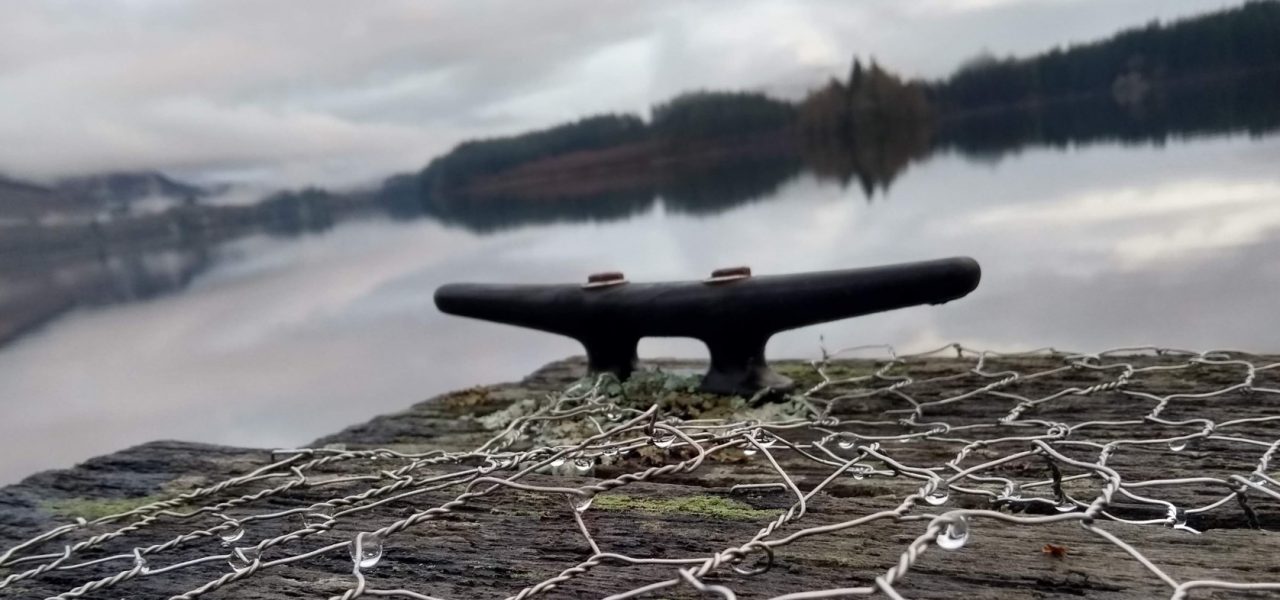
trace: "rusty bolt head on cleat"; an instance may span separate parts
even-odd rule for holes
[[[609,271],[594,273],[588,276],[588,282],[582,286],[585,289],[592,289],[610,287],[627,283],[625,276],[621,271]]]
[[[709,278],[703,280],[704,283],[711,284],[725,283],[745,279],[751,277],[752,272],[750,266],[738,266],[734,267],[721,268],[714,270]]]

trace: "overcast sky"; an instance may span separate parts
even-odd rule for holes
[[[6,0],[0,26],[0,174],[39,179],[107,170],[155,168],[198,180],[247,181],[277,185],[366,183],[393,172],[418,168],[462,139],[521,131],[603,111],[643,112],[655,102],[689,89],[752,89],[791,97],[846,71],[851,55],[874,56],[884,66],[914,76],[939,77],[979,51],[1022,54],[1107,35],[1120,28],[1239,4],[1231,0],[857,0],[670,2],[579,0],[434,1],[240,0]]]

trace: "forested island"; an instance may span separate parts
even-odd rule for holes
[[[653,107],[648,121],[636,114],[599,115],[541,130],[512,136],[464,142],[417,173],[390,178],[380,195],[388,204],[416,206],[444,216],[477,210],[476,203],[497,203],[516,213],[527,212],[512,201],[571,200],[593,196],[625,208],[631,190],[641,198],[658,194],[680,206],[699,206],[683,183],[708,169],[741,174],[758,171],[762,161],[777,166],[771,173],[785,176],[805,164],[819,175],[858,181],[868,196],[891,182],[910,162],[941,146],[978,154],[997,154],[1031,144],[1060,145],[1109,139],[1162,142],[1167,137],[1207,131],[1266,131],[1280,126],[1275,100],[1280,89],[1280,2],[1254,1],[1241,6],[1192,18],[1128,29],[1104,40],[1058,48],[1026,58],[978,56],[941,81],[907,80],[873,61],[854,60],[846,78],[834,78],[795,103],[758,93],[702,91],[685,94]]]

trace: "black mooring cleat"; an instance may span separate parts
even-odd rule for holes
[[[710,367],[701,384],[702,391],[719,394],[753,394],[767,387],[787,391],[794,382],[770,369],[764,358],[765,345],[773,334],[798,327],[923,304],[940,304],[966,296],[980,281],[980,266],[971,258],[963,257],[869,268],[753,277],[747,267],[718,270],[703,281],[648,283],[630,283],[618,271],[591,275],[587,284],[529,285],[479,284],[447,284],[435,292],[435,303],[442,312],[536,329],[572,337],[585,346],[591,372],[610,372],[624,380],[636,369],[638,341],[643,337],[691,337],[704,341],[710,352]]]

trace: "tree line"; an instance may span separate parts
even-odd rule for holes
[[[682,95],[653,107],[651,119],[647,122],[637,114],[609,114],[589,117],[545,129],[512,136],[463,142],[448,153],[433,160],[420,174],[422,188],[426,193],[445,194],[461,188],[477,177],[496,174],[521,164],[574,152],[598,150],[641,142],[658,142],[674,146],[700,140],[769,130],[789,126],[794,119],[795,107],[789,103],[767,97],[763,94],[744,92],[695,92]],[[390,182],[402,187],[406,182],[397,180]]]
[[[930,97],[940,110],[949,113],[1032,104],[1091,95],[1111,95],[1119,103],[1137,103],[1155,86],[1280,67],[1280,1],[1252,1],[1238,7],[1167,23],[1151,22],[1145,26],[1124,30],[1105,40],[1055,49],[1029,58],[997,58],[985,54],[969,61],[947,79],[929,85]]]
[[[988,54],[966,62],[954,74],[937,81],[907,80],[870,61],[867,65],[855,59],[845,80],[834,78],[795,103],[754,92],[702,91],[684,94],[653,107],[648,121],[637,114],[605,114],[519,135],[463,142],[410,179],[401,176],[386,181],[387,192],[402,196],[409,190],[422,197],[445,196],[464,190],[470,181],[540,159],[635,144],[651,144],[658,152],[765,133],[786,134],[798,139],[807,159],[819,169],[844,178],[860,175],[864,189],[884,185],[912,159],[930,150],[939,124],[977,114],[1038,107],[1060,101],[1102,98],[1116,106],[1139,107],[1165,87],[1190,80],[1280,69],[1280,2],[1255,0],[1234,8],[1162,24],[1158,22],[1123,31],[1105,40],[1059,48],[1027,58],[996,58]]]

